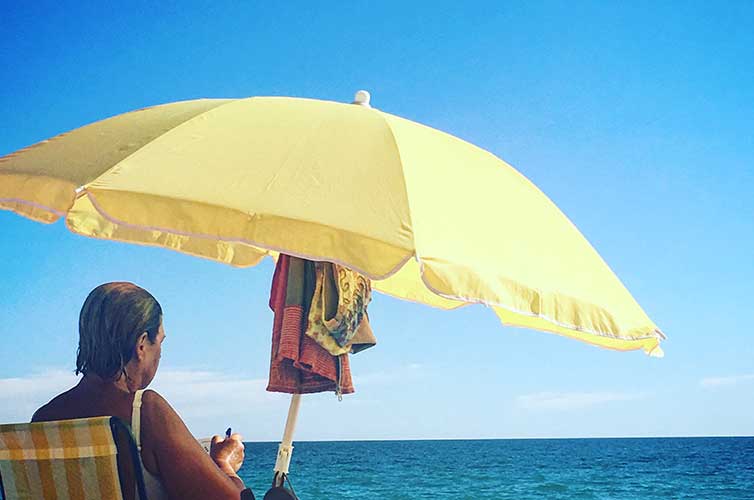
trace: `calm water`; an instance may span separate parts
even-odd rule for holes
[[[296,443],[291,468],[293,485],[301,500],[375,499],[464,499],[473,500],[498,499],[754,499],[754,437],[746,438],[665,438],[532,440],[304,442]],[[277,443],[247,443],[247,460],[240,474],[260,500],[269,486],[277,447]]]

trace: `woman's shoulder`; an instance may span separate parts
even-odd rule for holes
[[[41,422],[57,420],[67,418],[67,413],[69,413],[69,406],[70,396],[75,387],[56,396],[51,400],[36,410],[31,418],[31,422]]]
[[[156,411],[161,412],[168,411],[172,411],[172,408],[165,398],[156,391],[151,389],[147,389],[143,391],[142,398],[142,408],[148,411]]]
[[[47,403],[36,410],[33,414],[31,418],[31,423],[39,422],[43,422],[53,420],[56,418],[50,418],[51,411],[50,409],[52,404],[54,400]]]
[[[182,423],[182,421],[176,412],[164,397],[154,390],[148,389],[143,392],[142,399],[142,419],[150,424],[145,428],[155,432],[159,435],[169,430],[179,422]]]

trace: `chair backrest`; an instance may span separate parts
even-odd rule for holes
[[[117,417],[96,417],[92,418],[24,424],[12,424],[0,425],[0,490],[5,500],[30,500],[66,498],[73,500],[98,500],[102,499],[123,500],[147,500],[139,455],[129,428]]]

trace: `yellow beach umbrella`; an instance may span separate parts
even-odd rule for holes
[[[653,356],[663,355],[659,345],[664,336],[578,230],[542,192],[515,169],[487,151],[442,132],[369,107],[369,94],[360,90],[354,106],[332,102],[292,98],[204,99],[166,104],[113,117],[55,137],[0,158],[0,207],[48,224],[64,217],[70,230],[85,236],[159,246],[237,266],[250,266],[277,252],[343,264],[372,278],[375,290],[445,309],[479,302],[492,308],[503,323],[552,332],[616,350],[642,349]],[[274,485],[281,486],[288,472],[300,395],[293,395],[275,467]]]
[[[616,350],[640,349],[658,356],[663,335],[575,226],[539,189],[514,168],[487,151],[445,133],[370,107],[368,92],[358,92],[356,105],[297,98],[204,99],[167,104],[120,115],[68,132],[0,158],[0,207],[45,223],[64,217],[70,230],[86,236],[160,246],[238,266],[251,266],[275,252],[340,263],[372,278],[375,290],[444,309],[478,302],[490,306],[503,323],[552,332]]]

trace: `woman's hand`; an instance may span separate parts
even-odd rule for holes
[[[228,438],[225,438],[218,435],[212,437],[210,449],[210,456],[222,471],[229,475],[235,475],[242,465],[245,456],[244,447],[241,434],[235,433]]]

